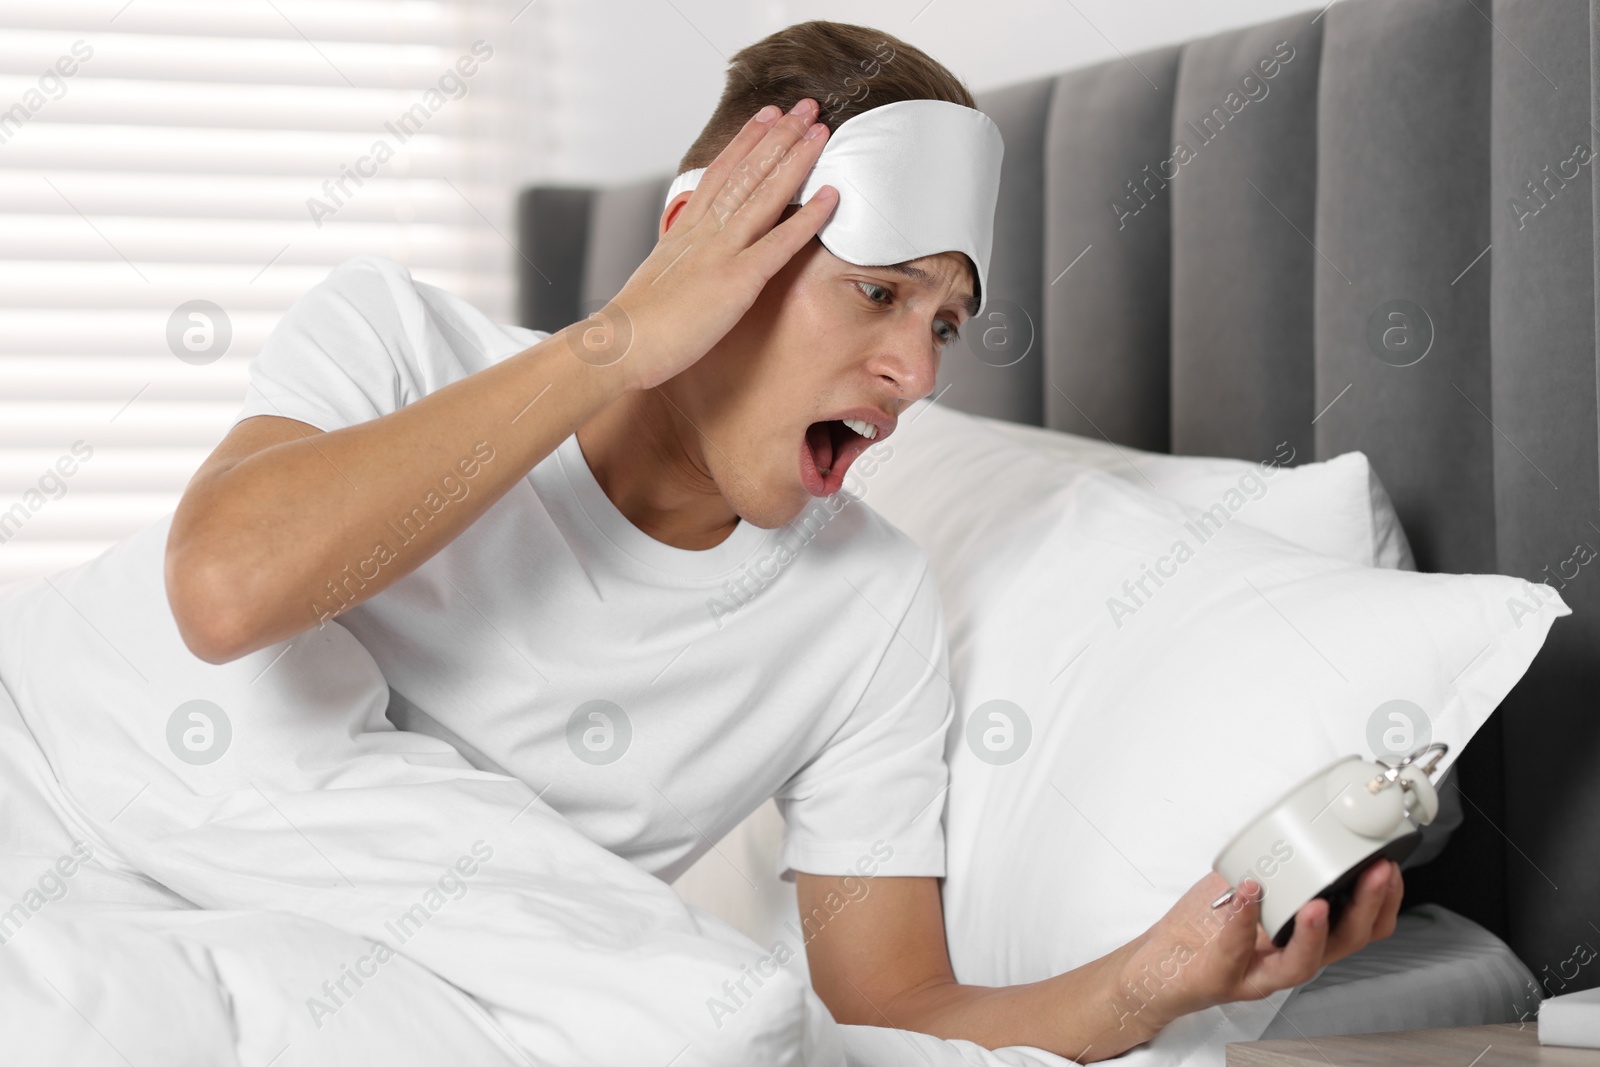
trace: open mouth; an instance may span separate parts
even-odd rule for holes
[[[851,463],[879,437],[878,426],[857,417],[816,422],[808,427],[801,444],[800,455],[801,478],[806,491],[814,497],[831,496],[840,490]]]

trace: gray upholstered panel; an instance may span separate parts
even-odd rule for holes
[[[594,195],[579,310],[580,317],[589,315],[615,296],[655,246],[666,194],[673,177],[650,178],[602,190]]]
[[[1172,136],[1194,152],[1173,179],[1172,452],[1267,459],[1287,440],[1298,458],[1312,454],[1313,380],[1313,293],[1318,254],[1310,242],[1315,220],[1316,108],[1322,22],[1307,14],[1195,42],[1182,50]],[[1286,59],[1271,80],[1257,80],[1267,93],[1244,84],[1247,77],[1261,78],[1257,63],[1280,52]]]
[[[1046,426],[1148,450],[1169,450],[1171,222],[1171,170],[1160,165],[1173,155],[1172,111],[1180,49],[1170,48],[1067,73],[1055,79],[1046,157],[1045,254],[1042,267],[1046,310]]]
[[[554,332],[583,317],[579,309],[589,229],[590,204],[595,192],[588,188],[537,186],[522,191],[517,203],[518,255],[518,322],[530,328]]]
[[[1504,831],[1513,848],[1507,855],[1509,942],[1536,973],[1568,971],[1575,943],[1600,940],[1592,926],[1600,897],[1600,774],[1600,562],[1573,563],[1576,545],[1600,546],[1600,464],[1597,460],[1593,164],[1564,166],[1577,145],[1591,146],[1590,10],[1585,0],[1503,0],[1494,6],[1498,33],[1493,44],[1492,260],[1492,409],[1496,434],[1494,465],[1499,556],[1497,570],[1552,584],[1575,612],[1555,623],[1541,657],[1502,708],[1506,778]],[[1589,987],[1600,979],[1590,966],[1576,984]],[[1577,178],[1562,186],[1561,170]]]
[[[1050,79],[1041,79],[980,95],[974,103],[999,126],[1005,145],[988,282],[990,289],[982,321],[974,320],[963,327],[961,341],[947,349],[942,357],[937,390],[942,403],[967,412],[1037,425],[1042,423],[1041,386],[1043,360],[1040,264],[1043,238],[1039,221],[1043,212],[1043,131],[1049,104]]]
[[[1393,497],[1421,569],[1462,573],[1492,571],[1495,558],[1493,487],[1485,475],[1491,464],[1494,430],[1474,409],[1489,411],[1489,257],[1477,260],[1489,244],[1489,67],[1492,26],[1460,0],[1369,0],[1332,7],[1326,14],[1318,146],[1316,241],[1325,259],[1317,258],[1315,449],[1320,460],[1357,448],[1367,453]],[[1422,309],[1422,314],[1393,306],[1402,299]],[[1378,331],[1376,351],[1368,340],[1369,320]]]
[[[1488,411],[1490,353],[1488,300],[1491,260],[1481,255],[1489,244],[1490,65],[1492,26],[1460,0],[1362,0],[1329,8],[1325,19],[1319,123],[1316,241],[1323,254],[1317,279],[1316,458],[1325,459],[1355,448],[1366,452],[1394,500],[1422,571],[1487,572],[1494,570],[1493,428],[1471,406]],[[1459,788],[1476,804],[1435,863],[1407,875],[1409,895],[1439,902],[1504,932],[1506,908],[1503,880],[1479,873],[1503,868],[1506,849],[1500,834],[1501,722],[1497,717],[1485,726],[1456,765]]]

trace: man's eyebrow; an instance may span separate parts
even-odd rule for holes
[[[936,280],[930,272],[906,263],[894,263],[880,266],[876,268],[900,274],[913,279],[930,288],[934,287]],[[979,299],[974,295],[968,294],[960,300],[970,319],[976,317],[980,304]]]

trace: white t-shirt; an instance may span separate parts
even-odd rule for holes
[[[848,492],[813,502],[791,525],[769,532],[741,520],[723,543],[703,551],[681,550],[650,538],[616,509],[594,478],[573,434],[464,532],[414,572],[338,618],[372,654],[391,689],[390,717],[400,726],[450,740],[476,766],[521,778],[588,837],[666,881],[673,880],[758,805],[776,795],[787,826],[779,875],[859,873],[863,861],[894,876],[943,876],[944,738],[954,710],[940,604],[925,554],[911,541]],[[366,255],[342,264],[287,312],[250,365],[250,387],[239,418],[278,414],[330,431],[378,418],[545,338],[549,334],[500,324],[386,259]],[[469,492],[482,464],[500,462],[490,443],[438,472],[437,489],[383,534],[390,550]],[[385,556],[378,545],[341,578],[351,590],[380,570]],[[340,603],[331,587],[324,604],[331,613]]]

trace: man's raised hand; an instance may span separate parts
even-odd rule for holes
[[[837,204],[838,192],[826,185],[788,219],[777,221],[813,167],[827,140],[828,128],[816,122],[817,102],[807,97],[781,118],[775,106],[752,118],[715,159],[650,254],[615,297],[589,318],[568,328],[571,346],[577,357],[597,366],[617,365],[630,389],[653,388],[692,364],[713,347],[752,306],[769,280],[816,234]]]

